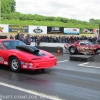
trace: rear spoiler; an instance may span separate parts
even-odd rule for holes
[[[39,51],[39,49],[33,46],[21,45],[20,46],[16,46],[16,48],[22,51],[28,52],[31,53],[38,53]]]

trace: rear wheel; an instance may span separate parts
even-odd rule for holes
[[[70,54],[77,54],[77,48],[74,47],[70,47],[69,50]]]
[[[10,62],[10,67],[12,71],[17,72],[19,72],[21,69],[21,65],[19,59],[15,57],[13,57],[11,58],[9,64]]]

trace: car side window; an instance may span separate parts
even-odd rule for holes
[[[83,42],[78,43],[81,45],[87,45],[85,44],[87,43]]]

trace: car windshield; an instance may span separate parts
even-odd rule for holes
[[[27,45],[21,41],[3,41],[3,45],[4,45],[6,49],[16,49],[16,46],[23,45]]]

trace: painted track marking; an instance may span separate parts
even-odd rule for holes
[[[92,68],[100,68],[100,67],[94,66],[88,66],[87,64],[91,63],[89,62],[85,62],[87,63],[78,64],[78,66],[80,66]]]
[[[24,92],[35,95],[39,96],[45,99],[58,100],[64,100],[62,99],[57,96],[53,96],[42,93],[37,92],[33,90],[29,90],[19,87],[7,84],[7,83],[0,82],[0,85],[10,88]],[[2,100],[2,99],[1,98],[1,100]]]
[[[61,61],[56,62],[59,63],[68,61],[70,60],[65,60]]]

